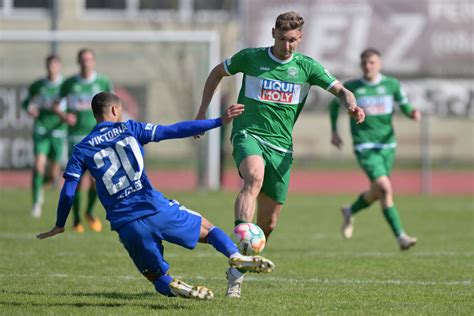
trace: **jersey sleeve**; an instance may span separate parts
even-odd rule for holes
[[[243,49],[235,54],[231,57],[226,59],[223,63],[225,70],[229,75],[233,75],[240,72],[243,72],[243,67],[248,61],[249,55],[249,49]]]
[[[127,127],[132,133],[137,140],[138,140],[140,144],[144,145],[148,143],[153,140],[154,135],[156,132],[158,125],[150,123],[139,122],[132,120],[130,120],[125,123]]]
[[[326,90],[330,90],[338,81],[329,71],[316,61],[312,60],[310,62],[310,72],[309,76],[308,81],[311,85],[315,85],[320,87]]]
[[[66,179],[80,179],[80,178],[85,171],[86,167],[84,163],[84,159],[81,151],[75,146],[71,157],[65,169],[63,176]]]
[[[413,108],[410,103],[409,105],[408,99],[404,90],[401,86],[398,80],[395,80],[395,84],[394,99],[399,105],[401,109],[405,116],[410,117],[413,110]]]
[[[35,82],[29,86],[28,91],[26,96],[23,100],[22,103],[22,108],[25,110],[27,110],[33,98],[37,93],[37,86],[38,86],[37,82]]]
[[[337,121],[339,114],[340,103],[338,99],[339,98],[333,98],[329,105],[329,111],[331,126],[331,130],[332,132],[336,132],[337,130]]]

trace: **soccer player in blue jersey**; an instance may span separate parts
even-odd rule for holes
[[[144,152],[143,145],[168,139],[189,137],[228,123],[243,112],[244,106],[239,104],[230,106],[220,118],[205,120],[187,121],[166,126],[132,121],[122,122],[122,106],[119,98],[114,93],[100,92],[92,100],[92,109],[98,125],[75,147],[64,173],[65,182],[59,200],[55,228],[36,237],[42,239],[64,232],[64,226],[72,204],[77,185],[82,174],[88,170],[95,179],[99,198],[106,211],[106,219],[110,221],[112,230],[117,232],[121,241],[140,272],[154,284],[156,290],[163,295],[202,299],[210,299],[214,294],[204,286],[192,286],[172,277],[168,272],[170,267],[163,257],[163,240],[191,249],[199,242],[208,243],[229,258],[230,267],[258,273],[272,271],[275,265],[268,259],[258,256],[243,256],[228,236],[219,228],[213,225],[198,213],[187,209],[176,201],[168,199],[153,188],[144,170]]]

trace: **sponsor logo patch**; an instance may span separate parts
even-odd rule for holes
[[[262,80],[261,94],[260,96],[261,100],[282,103],[290,103],[291,105],[294,96],[295,88],[295,84],[291,83],[266,79]]]

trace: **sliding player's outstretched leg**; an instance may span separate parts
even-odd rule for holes
[[[170,290],[172,294],[178,297],[194,299],[207,300],[212,299],[214,296],[212,291],[206,287],[202,286],[193,286],[186,283],[181,280],[174,278],[169,285]]]
[[[273,271],[275,266],[272,261],[269,260],[264,257],[260,256],[253,256],[235,255],[230,257],[229,261],[229,265],[234,268],[245,271],[257,273],[269,273]]]

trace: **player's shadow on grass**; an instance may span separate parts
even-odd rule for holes
[[[111,300],[110,302],[47,302],[47,301],[40,303],[36,302],[4,301],[0,300],[0,306],[36,306],[40,307],[49,306],[91,307],[128,307],[132,306],[158,310],[166,310],[177,309],[182,310],[186,308],[186,305],[181,305],[184,301],[178,298],[168,298],[153,292],[133,293],[107,292],[92,292],[88,293],[80,292],[76,293],[72,292],[68,293],[51,293],[28,291],[16,291],[0,290],[0,293],[14,295],[35,296],[62,297],[63,300],[66,297],[72,298],[85,297],[103,298]],[[135,300],[143,300],[141,299],[172,300],[170,303],[159,303],[155,301],[151,305],[147,302],[140,302]],[[120,303],[116,301],[120,299]]]

